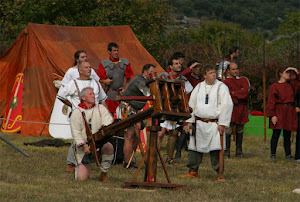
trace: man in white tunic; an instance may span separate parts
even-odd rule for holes
[[[168,134],[167,151],[167,159],[166,161],[168,164],[177,165],[177,164],[173,158],[174,154],[175,146],[175,144],[178,138],[178,132],[177,128],[181,125],[176,124],[176,122],[167,120],[160,124],[162,128],[162,130],[158,132],[158,141],[157,143],[159,148],[160,148],[164,135],[165,134],[167,129],[169,130]],[[157,78],[168,79],[169,74],[175,75],[175,80],[179,80],[184,82],[185,86],[185,90],[188,95],[193,89],[193,87],[191,84],[187,79],[187,78],[181,75],[181,65],[179,59],[180,58],[175,57],[171,57],[168,62],[170,70],[169,68],[167,71],[168,72],[164,72],[157,76],[159,77]]]
[[[87,62],[88,60],[87,54],[86,51],[82,50],[79,50],[75,52],[74,56],[74,60],[73,67],[69,68],[67,72],[65,74],[62,80],[62,81],[55,80],[54,82],[55,82],[57,88],[61,89],[69,83],[69,82],[74,80],[75,79],[79,78],[80,74],[79,76],[78,65],[79,65],[83,62]],[[66,172],[74,172],[74,167],[75,163],[74,159],[73,150],[71,146],[69,149],[69,153],[67,159],[67,167]],[[91,78],[97,81],[101,80],[100,79],[97,75],[93,68],[92,70],[91,68]],[[69,112],[71,111],[70,109]]]
[[[217,80],[216,79],[216,72],[213,66],[207,65],[204,68],[204,76],[205,80],[196,86],[192,93],[189,101],[189,105],[193,110],[192,117],[187,120],[188,125],[195,124],[196,131],[194,135],[190,136],[189,151],[188,163],[187,166],[190,170],[188,174],[179,176],[182,177],[198,177],[198,170],[203,158],[203,153],[210,153],[212,167],[218,174],[219,170],[219,152],[221,149],[221,136],[222,138],[226,126],[228,127],[230,123],[233,107],[233,103],[227,86],[223,83]]]
[[[79,94],[82,89],[86,87],[90,87],[94,89],[94,93],[96,98],[96,102],[102,104],[107,107],[106,103],[103,101],[107,98],[106,94],[103,89],[99,82],[91,78],[91,75],[92,69],[89,63],[87,62],[82,62],[82,63],[78,65],[79,77],[71,81],[65,86],[58,91],[57,97],[63,100],[68,100],[72,105],[72,109],[76,108],[80,102]]]
[[[90,147],[88,144],[85,125],[85,120],[82,114],[84,111],[87,123],[90,125],[92,134],[96,133],[103,125],[108,125],[112,123],[113,119],[110,113],[106,107],[95,102],[95,95],[92,88],[86,87],[80,92],[80,96],[81,102],[76,109],[74,109],[70,118],[71,129],[76,152],[75,159],[76,157],[75,179],[83,181],[89,178],[90,172],[90,153],[91,155]],[[106,175],[111,165],[113,158],[114,149],[111,143],[106,141],[102,141],[97,147],[101,150],[101,173],[99,181],[106,182],[110,182],[106,176]]]

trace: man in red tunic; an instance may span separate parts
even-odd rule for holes
[[[106,92],[108,97],[106,101],[109,109],[111,113],[115,113],[116,109],[119,104],[116,100],[116,96],[122,94],[126,88],[130,81],[130,79],[133,75],[132,69],[128,60],[124,58],[119,58],[119,46],[114,42],[108,44],[107,50],[110,57],[99,64],[99,68],[97,74],[100,78],[100,82],[106,85]]]
[[[191,84],[192,84],[193,88],[195,88],[197,84],[203,81],[204,81],[204,77],[203,79],[200,75],[201,68],[201,64],[196,60],[192,60],[188,63],[188,67],[180,74],[186,77]]]
[[[130,81],[130,79],[133,75],[132,69],[128,60],[124,58],[119,58],[119,46],[113,42],[108,44],[107,50],[110,57],[99,64],[99,68],[97,73],[100,78],[100,82],[105,84],[106,88],[105,90],[108,97],[106,100],[109,110],[113,115],[116,111],[116,109],[120,103],[116,101],[116,95],[122,95]],[[134,137],[134,133],[124,133],[124,144],[123,151],[125,157],[131,156],[133,150],[132,146],[135,139]],[[125,158],[125,161],[127,162],[130,160]]]
[[[229,67],[226,69],[226,73],[227,77],[223,82],[228,86],[232,100],[234,104],[231,120],[230,126],[226,130],[226,150],[224,154],[225,157],[230,158],[230,149],[231,137],[233,130],[233,128],[236,124],[236,157],[243,157],[242,147],[243,133],[244,124],[249,121],[248,116],[248,109],[247,105],[248,101],[248,89],[249,87],[247,82],[243,79],[237,78],[238,72],[238,67],[236,63],[230,63]]]
[[[270,155],[271,162],[276,162],[276,151],[279,137],[282,129],[283,131],[284,143],[285,155],[287,160],[292,161],[293,159],[291,152],[291,140],[290,142],[291,135],[291,131],[297,131],[297,126],[298,120],[295,106],[294,105],[294,98],[295,100],[294,90],[291,83],[287,82],[290,78],[290,74],[289,72],[290,68],[283,67],[279,68],[277,76],[280,77],[278,81],[270,86],[268,93],[267,111],[267,115],[269,118],[269,127],[273,130],[273,134],[271,140],[271,157]],[[295,72],[298,74],[298,71]]]

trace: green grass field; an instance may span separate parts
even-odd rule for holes
[[[291,192],[296,188],[300,188],[300,164],[285,161],[281,137],[278,147],[277,163],[270,163],[269,158],[269,137],[265,143],[263,137],[247,136],[244,139],[244,152],[246,157],[242,159],[238,158],[229,159],[225,161],[225,172],[226,182],[218,182],[216,179],[216,174],[210,166],[210,160],[209,155],[204,155],[204,161],[199,170],[200,175],[199,179],[183,179],[177,177],[188,172],[186,165],[188,152],[183,152],[183,156],[177,167],[167,165],[168,170],[172,183],[181,184],[192,190],[189,191],[162,189],[126,189],[122,188],[123,182],[132,180],[136,171],[126,170],[120,165],[112,166],[108,176],[111,182],[107,184],[100,183],[97,181],[100,171],[94,164],[92,169],[98,171],[91,175],[90,179],[84,182],[79,182],[74,180],[74,174],[66,173],[66,158],[68,147],[46,147],[24,146],[23,142],[34,142],[51,137],[27,137],[5,134],[0,134],[27,152],[30,156],[29,158],[25,157],[2,141],[0,141],[0,201],[157,201],[276,201],[300,201],[300,195]],[[160,164],[158,166],[157,181],[163,183],[167,182]],[[145,169],[143,168],[139,176],[138,181],[142,181]],[[138,164],[141,160],[141,156],[138,152],[136,155]],[[165,158],[165,143],[162,149],[162,154]],[[235,145],[230,152],[234,154]],[[294,153],[294,142],[292,148]]]

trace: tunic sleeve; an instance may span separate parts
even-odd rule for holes
[[[268,93],[267,108],[267,116],[270,117],[276,116],[276,100],[277,94],[276,89],[274,85],[272,85],[269,89]]]
[[[221,83],[220,86],[218,98],[218,111],[220,111],[220,114],[218,120],[218,125],[229,126],[230,124],[233,107],[233,103],[230,95],[229,90],[227,86]]]
[[[292,83],[294,90],[294,92],[295,96],[300,89],[300,74],[298,74],[296,78],[296,79],[291,80],[290,82]]]
[[[114,120],[107,108],[102,105],[99,105],[100,109],[100,111],[102,119],[102,125],[106,126],[112,123],[113,123]]]
[[[97,73],[98,77],[102,80],[107,79],[106,71],[105,70],[102,64],[100,62],[98,72]]]
[[[95,83],[96,81],[98,88],[99,86],[99,93],[97,98],[99,102],[102,102],[107,99],[107,96],[105,92],[102,87],[102,86],[99,82],[95,80]]]
[[[72,134],[76,147],[78,147],[86,143],[85,139],[83,137],[82,132],[84,129],[83,121],[81,113],[79,109],[75,109],[72,113],[72,114],[70,118],[70,122]]]
[[[73,95],[75,91],[75,87],[72,88],[73,84],[74,83],[69,82],[66,86],[62,86],[59,90],[57,94],[57,97],[61,99],[66,100],[67,98],[67,96],[69,96]]]
[[[189,81],[186,81],[185,84],[185,88],[186,94],[189,94],[193,89],[193,87]]]
[[[300,105],[300,90],[298,90],[298,91],[295,98],[295,107],[298,107],[299,109]]]
[[[92,69],[91,74],[91,78],[97,81],[101,80],[100,79],[98,75],[96,73],[94,69]]]
[[[71,73],[72,69],[70,67],[65,74],[63,78],[61,84],[63,85],[61,86],[65,86],[72,80],[73,80]]]
[[[151,96],[150,91],[149,87],[147,87],[145,82],[139,81],[137,84],[138,89],[141,91],[144,96],[150,96],[150,94]]]
[[[198,84],[194,89],[191,94],[189,102],[189,107],[191,107],[193,111],[191,114],[192,117],[190,119],[186,120],[186,122],[190,122],[191,123],[195,122],[195,117],[194,113],[196,109],[197,103],[197,99],[200,86],[200,84]]]
[[[187,68],[180,74],[186,77],[190,76],[191,74],[191,69],[189,68]]]
[[[242,82],[242,88],[238,90],[234,91],[231,92],[234,92],[232,96],[237,99],[240,100],[248,100],[248,91],[249,93],[248,88],[249,88],[246,82],[245,82],[241,80],[240,82]]]
[[[125,76],[127,80],[128,79],[132,77],[133,75],[133,71],[131,67],[130,62],[127,66],[126,64]]]

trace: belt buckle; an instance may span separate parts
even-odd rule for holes
[[[206,118],[202,120],[205,122],[209,122],[210,119]]]

